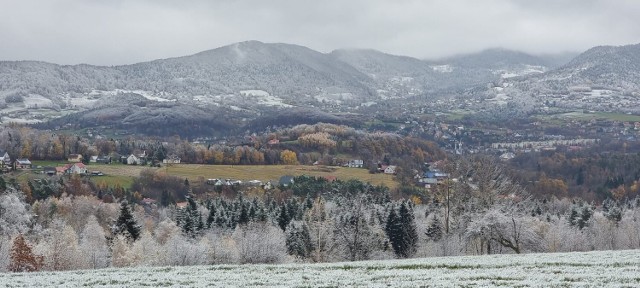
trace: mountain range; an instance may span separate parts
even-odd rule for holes
[[[42,122],[65,115],[95,119],[111,119],[120,123],[134,123],[146,117],[158,118],[158,111],[163,111],[170,125],[172,118],[186,118],[169,115],[176,112],[198,115],[195,120],[201,120],[209,115],[234,114],[222,119],[253,119],[262,114],[294,107],[319,108],[326,107],[357,108],[363,103],[377,103],[392,99],[405,99],[417,96],[434,97],[459,93],[468,96],[470,88],[487,98],[506,93],[505,99],[520,100],[524,97],[535,102],[540,94],[563,94],[577,86],[599,87],[632,95],[639,91],[640,59],[640,44],[615,47],[611,46],[596,47],[576,56],[570,53],[538,56],[502,49],[490,49],[477,53],[434,60],[426,60],[388,54],[374,50],[336,50],[329,53],[321,53],[302,46],[287,44],[246,41],[187,56],[119,66],[62,65],[33,61],[0,61],[0,113],[3,121]],[[491,83],[499,89],[486,88]]]

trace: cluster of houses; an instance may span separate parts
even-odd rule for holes
[[[67,159],[69,163],[63,166],[53,167],[42,167],[42,173],[51,176],[55,175],[76,174],[82,174],[103,175],[100,171],[93,171],[89,172],[85,164],[82,163],[83,156],[79,154],[70,154]],[[6,151],[0,151],[0,169],[4,172],[8,172],[12,170],[25,170],[34,168],[32,162],[26,158],[19,158],[14,161],[13,162]],[[97,157],[93,157],[91,162],[104,163],[111,163],[110,157]]]
[[[32,164],[29,159],[24,158],[20,158],[13,161],[9,155],[6,151],[0,151],[0,170],[3,172],[7,172],[11,170],[12,169],[31,169],[32,165]]]
[[[120,162],[124,164],[131,165],[144,165],[148,164],[151,160],[144,150],[142,153],[136,154],[131,154],[127,156],[120,156]],[[181,160],[178,156],[174,155],[169,155],[168,157],[162,160],[162,164],[180,164]]]
[[[261,187],[268,190],[273,188],[270,181],[265,184],[259,180],[250,180],[244,182],[240,180],[228,179],[223,179],[211,178],[206,180],[205,184],[212,185],[217,187],[224,186],[240,186],[257,187]]]
[[[437,185],[441,185],[445,183],[448,178],[449,180],[449,174],[442,171],[435,165],[430,165],[427,171],[415,175],[414,178],[416,181],[417,185],[425,188],[430,189],[437,187]]]

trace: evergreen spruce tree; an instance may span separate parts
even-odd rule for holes
[[[578,225],[578,219],[580,216],[575,206],[573,207],[572,207],[568,220],[569,224],[572,226],[574,226]]]
[[[160,204],[162,207],[166,207],[170,205],[171,203],[170,195],[166,189],[163,189],[161,195],[160,200]]]
[[[622,220],[622,210],[616,205],[610,207],[606,213],[605,211],[605,217],[616,224],[617,227],[618,223]]]
[[[266,222],[268,217],[267,212],[264,208],[260,208],[258,211],[256,216],[255,219],[260,222]]]
[[[312,243],[308,227],[304,222],[295,221],[291,221],[286,230],[286,241],[287,251],[290,255],[303,258],[307,258],[310,254],[313,249]]]
[[[238,224],[240,224],[240,225],[248,223],[250,219],[249,218],[249,213],[247,209],[247,205],[243,204],[245,203],[240,202],[240,210],[238,218]]]
[[[412,210],[410,205],[405,202],[401,204],[399,209],[398,216],[402,225],[402,236],[403,248],[400,255],[404,258],[410,257],[414,255],[417,249],[417,242],[418,238],[417,229],[415,223],[415,218]]]
[[[119,234],[124,236],[134,241],[140,237],[141,231],[141,227],[136,222],[134,218],[127,202],[123,201],[120,208],[120,214],[115,224],[114,229],[114,234]]]
[[[438,241],[442,239],[443,233],[442,224],[436,214],[435,213],[425,233],[427,237],[433,241]]]
[[[207,218],[206,225],[207,228],[211,228],[212,224],[214,224],[216,211],[216,207],[215,204],[211,204],[209,207],[209,214]]]
[[[284,202],[282,206],[281,206],[279,214],[277,219],[279,227],[284,231],[286,230],[286,228],[291,220],[290,216],[287,210],[287,206]]]
[[[187,197],[187,206],[179,210],[177,215],[176,224],[181,228],[183,233],[188,236],[195,238],[204,228],[204,222],[200,213],[196,201],[191,197]]]
[[[393,205],[392,205],[385,224],[385,231],[393,249],[395,254],[398,256],[400,255],[403,248],[402,245],[402,225]]]
[[[584,228],[584,227],[588,226],[588,222],[591,217],[593,213],[588,205],[584,205],[581,210],[580,217],[578,220],[578,225],[580,229]]]

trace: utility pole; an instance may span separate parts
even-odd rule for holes
[[[445,231],[447,235],[449,232],[449,224],[450,206],[450,183],[448,179],[447,178],[446,184],[447,182],[447,205],[445,221]]]

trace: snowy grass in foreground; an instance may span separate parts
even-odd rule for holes
[[[250,265],[231,265],[176,267],[152,267],[54,272],[0,274],[0,286],[15,287],[49,287],[53,286],[82,287],[104,286],[123,287],[165,287],[169,286],[190,287],[255,287],[259,286],[278,287],[415,287],[419,286],[438,287],[464,286],[469,287],[482,287],[493,286],[518,287],[640,287],[640,250],[606,251],[580,253],[474,256],[413,259],[408,260],[376,261],[318,264]]]

